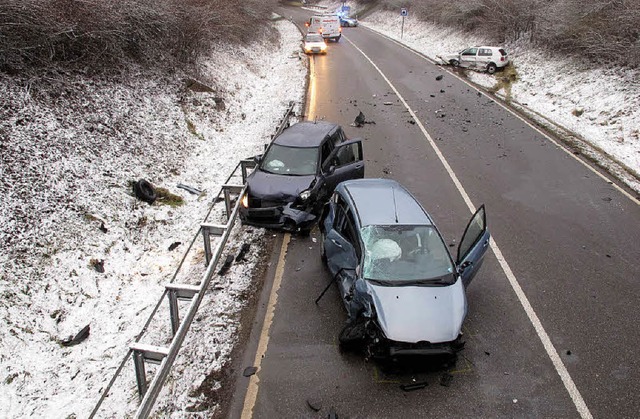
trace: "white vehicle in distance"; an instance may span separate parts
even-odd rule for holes
[[[308,33],[303,40],[303,49],[306,54],[326,54],[327,50],[327,46],[325,41],[322,36],[318,33]]]
[[[497,69],[505,67],[509,62],[509,58],[507,53],[502,47],[486,46],[475,46],[463,50],[457,53],[440,56],[436,56],[448,64],[457,67],[468,68],[481,71],[485,71],[493,75]]]
[[[305,22],[305,27],[306,25],[310,34],[312,32],[321,34],[324,39],[331,40],[337,42],[341,39],[342,30],[339,17],[336,15],[318,15],[310,17],[309,21]]]

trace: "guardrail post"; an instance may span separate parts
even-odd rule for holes
[[[145,362],[148,362],[156,364],[160,364],[164,358],[168,355],[168,348],[158,347],[139,343],[135,343],[130,346],[130,348],[133,352],[133,357],[135,369],[137,384],[140,398],[143,398],[147,390],[147,386]]]
[[[223,235],[227,227],[226,225],[212,224],[201,224],[201,229],[203,234],[205,255],[205,266],[208,266],[211,260],[212,256],[211,244],[210,237],[211,235],[219,237]]]
[[[164,285],[168,292],[168,296],[170,308],[170,314],[172,330],[172,334],[175,336],[180,325],[178,301],[188,301],[192,299],[195,294],[201,291],[199,286],[184,284],[175,284],[171,283]]]
[[[147,386],[145,366],[144,359],[142,353],[134,350],[133,354],[133,358],[135,367],[135,373],[136,377],[139,396],[141,399],[147,391]]]
[[[237,194],[241,194],[243,187],[243,185],[231,185],[227,184],[222,186],[224,194],[225,201],[225,205],[227,221],[230,220],[233,207],[231,203],[231,193]]]
[[[256,162],[253,160],[243,160],[239,163],[241,164],[242,184],[246,184],[246,180],[248,175],[248,169],[251,169],[256,167]]]

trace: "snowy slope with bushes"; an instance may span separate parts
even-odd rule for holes
[[[168,283],[219,189],[240,159],[259,153],[290,101],[302,101],[307,62],[299,58],[299,33],[292,24],[282,20],[275,23],[279,37],[244,47],[218,46],[210,59],[200,59],[198,79],[213,88],[213,92],[195,92],[185,88],[187,75],[129,68],[116,75],[94,75],[77,71],[51,70],[36,76],[0,73],[0,93],[3,98],[0,122],[1,149],[0,256],[0,417],[87,417]],[[251,244],[248,256],[225,276],[217,278],[206,298],[157,407],[176,416],[198,410],[203,418],[217,414],[216,394],[237,335],[239,314],[247,296],[256,286],[251,276],[262,256],[259,251],[269,236],[259,229],[239,229],[231,242],[233,252],[244,242]],[[132,363],[128,363],[101,412],[110,418],[130,415],[139,402]],[[134,198],[131,183],[142,178],[166,190],[165,197],[150,205]],[[168,307],[161,306],[158,317],[161,321],[152,323],[147,344],[168,345]],[[201,239],[184,267],[192,283],[199,281],[204,267]],[[89,337],[74,347],[62,344],[89,324]],[[222,206],[215,206],[209,222],[222,221]],[[180,183],[202,190],[196,196],[176,187]]]

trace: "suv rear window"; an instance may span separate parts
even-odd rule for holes
[[[499,48],[499,52],[500,52],[502,56],[506,56],[507,54],[505,50],[501,48],[500,50]]]

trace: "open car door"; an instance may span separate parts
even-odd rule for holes
[[[476,212],[468,223],[458,248],[458,252],[456,262],[456,266],[461,276],[464,286],[467,287],[481,266],[490,241],[490,234],[487,228],[485,208],[483,204]]]
[[[331,193],[340,182],[352,179],[359,179],[364,177],[364,166],[362,146],[362,141],[359,139],[354,139],[337,145],[325,162],[323,162],[322,170],[325,176],[325,180],[327,185],[327,190]]]

